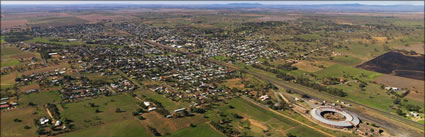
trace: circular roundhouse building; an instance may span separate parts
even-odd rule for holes
[[[317,107],[311,110],[310,112],[313,119],[321,123],[334,128],[349,128],[356,127],[360,122],[359,118],[355,115],[349,112],[339,109],[332,107],[324,106],[320,106],[322,107]]]

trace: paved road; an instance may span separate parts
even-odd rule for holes
[[[246,72],[259,78],[284,88],[289,89],[299,94],[307,94],[311,97],[320,100],[334,101],[339,100],[355,105],[360,106],[362,109],[355,109],[354,106],[347,109],[357,114],[361,118],[369,120],[387,129],[394,134],[400,134],[399,131],[409,132],[410,134],[406,136],[417,136],[423,137],[423,134],[419,133],[424,130],[424,125],[411,120],[405,119],[388,112],[383,111],[358,103],[325,93],[321,92],[308,88],[304,87],[300,85],[296,87],[288,82],[278,79],[274,77],[267,76],[251,70],[246,70]],[[144,41],[152,45],[153,45],[172,51],[188,55],[188,56],[199,57],[198,55],[190,53],[180,50],[176,50],[175,48],[161,44],[151,41]],[[211,62],[231,68],[236,70],[240,70],[240,68],[232,64],[230,64],[220,61],[212,59],[209,59]],[[380,114],[380,116],[372,115],[368,112],[372,112]],[[412,128],[406,128],[406,126],[410,127]],[[299,87],[303,87],[302,89]]]
[[[291,87],[286,85],[284,81],[276,80],[276,78],[271,78],[267,76],[250,71],[246,72],[257,77],[284,88],[289,89],[299,94],[307,94],[312,97],[318,100],[336,101],[338,99],[347,103],[353,104],[353,107],[346,109],[358,115],[361,119],[365,119],[373,122],[387,129],[391,133],[395,135],[400,134],[399,130],[405,133],[411,133],[406,136],[414,136],[423,137],[423,134],[418,133],[425,127],[422,124],[406,119],[400,117],[390,113],[383,111],[361,104],[344,99],[321,92],[317,91],[312,91],[308,92],[308,90],[301,89]],[[415,126],[416,128],[413,127],[409,129],[404,126],[405,124]],[[361,107],[361,110],[353,108],[355,104]],[[381,114],[381,116],[375,115],[371,115],[370,112],[375,113]],[[319,94],[326,97],[325,98],[318,96]],[[388,120],[393,120],[391,121]]]
[[[263,108],[272,112],[276,114],[281,116],[298,123],[302,125],[312,129],[320,133],[330,137],[337,137],[324,131],[310,125],[304,123],[293,118],[283,114],[264,105],[258,103],[247,97],[243,96],[241,96],[241,98],[250,102],[251,103]]]

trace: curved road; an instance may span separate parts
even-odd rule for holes
[[[259,78],[284,88],[289,89],[299,94],[307,94],[313,98],[320,100],[325,100],[334,99],[330,101],[334,101],[338,99],[345,102],[362,107],[363,110],[355,109],[352,107],[347,109],[357,114],[361,118],[369,120],[374,122],[378,124],[387,129],[394,134],[400,134],[398,131],[402,130],[411,133],[406,136],[414,136],[423,137],[423,133],[424,125],[414,121],[402,118],[391,113],[387,112],[377,109],[358,103],[345,99],[341,97],[334,96],[326,93],[317,91],[304,86],[298,85],[296,86],[302,87],[308,89],[299,89],[287,85],[290,83],[276,78],[257,73],[253,71],[247,70],[246,72]],[[167,50],[184,54],[195,57],[199,57],[199,55],[179,50],[172,47],[168,46],[155,42],[146,40],[145,42],[149,43],[150,45],[154,45]],[[214,63],[232,68],[236,70],[241,70],[240,68],[235,66],[231,64],[225,63],[224,62],[212,59],[209,59],[209,61]],[[373,111],[376,113],[381,114],[381,116],[366,114],[367,111]],[[403,124],[412,127],[409,129],[405,129],[407,127],[399,124]],[[318,93],[326,98],[317,96]],[[389,120],[394,121],[390,122]]]

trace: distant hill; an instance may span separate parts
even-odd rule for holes
[[[424,12],[424,6],[414,5],[375,5],[349,4],[332,4],[310,5],[266,5],[258,3],[240,3],[218,4],[209,4],[187,5],[150,4],[145,5],[139,4],[121,4],[84,4],[66,5],[68,6],[60,5],[2,5],[2,12],[22,12],[22,7],[29,7],[24,10],[29,11],[34,10],[32,11],[42,10],[46,11],[55,9],[68,10],[80,10],[107,9],[130,8],[178,8],[201,9],[248,9],[252,8],[267,9],[273,9],[293,11],[317,11],[340,12]]]

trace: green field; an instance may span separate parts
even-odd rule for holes
[[[182,137],[186,136],[193,137],[197,136],[202,137],[227,137],[218,131],[214,129],[206,123],[204,123],[196,125],[196,127],[191,127],[179,130],[173,134],[168,137]]]
[[[353,65],[357,65],[363,62],[362,61],[362,60],[359,59],[351,56],[335,56],[332,61],[339,64],[348,65],[352,66]]]
[[[221,61],[223,61],[230,58],[223,56],[214,56],[214,59]]]
[[[135,99],[127,95],[118,95],[116,96],[108,97],[104,96],[100,96],[96,98],[86,100],[73,103],[70,103],[63,105],[64,110],[61,115],[66,118],[72,120],[74,125],[75,125],[75,129],[79,130],[98,126],[100,125],[112,123],[125,120],[132,119],[136,119],[132,114],[138,107],[136,103],[139,102]],[[93,103],[98,107],[91,107],[88,103]],[[122,112],[119,113],[115,112],[118,107]],[[100,114],[95,112],[96,109],[101,110]]]
[[[385,53],[384,47],[382,45],[374,44],[367,44],[355,42],[350,42],[352,43],[348,43],[347,46],[349,49],[342,48],[340,49],[336,49],[337,52],[341,52],[345,55],[347,55],[351,57],[346,59],[345,60],[351,62],[349,63],[353,63],[358,62],[357,58],[358,59],[362,61],[367,61],[373,58]],[[340,60],[343,61],[345,61],[344,60]]]
[[[418,123],[425,124],[425,120],[421,120],[419,121],[418,122]]]
[[[1,136],[27,137],[37,136],[36,135],[37,126],[36,128],[34,125],[34,119],[37,119],[43,116],[46,117],[44,109],[41,109],[37,110],[36,108],[30,107],[25,105],[26,107],[19,106],[21,108],[6,112],[1,112]],[[16,118],[22,121],[20,122],[15,122],[14,119]],[[27,126],[31,127],[30,129],[26,129],[23,127]],[[35,114],[34,112],[39,112]]]
[[[31,102],[38,105],[39,106],[41,106],[48,103],[59,103],[61,100],[61,96],[59,92],[57,91],[48,91],[46,92],[32,93],[28,95],[24,95],[20,96],[20,104],[22,104],[26,105],[30,102]],[[24,92],[26,91],[21,91]]]
[[[85,20],[75,17],[34,17],[28,19],[30,27],[31,26],[45,27],[52,26],[65,26],[70,25],[87,23],[89,21]]]
[[[2,67],[6,67],[18,65],[20,63],[19,60],[12,58],[8,58],[3,60],[2,59],[1,66]]]
[[[166,109],[170,111],[172,111],[179,108],[184,107],[188,107],[189,105],[189,103],[181,102],[177,102],[173,101],[170,99],[165,97],[165,96],[158,94],[155,92],[147,89],[145,90],[141,89],[143,90],[138,90],[134,92],[134,93],[140,97],[145,96],[147,97],[145,98],[150,98],[155,100],[161,103],[164,107]]]
[[[1,46],[1,55],[2,59],[3,57],[16,55],[24,53],[24,52],[19,49],[15,47],[7,46]]]
[[[334,64],[334,65],[320,71],[313,73],[316,75],[320,77],[341,77],[345,75],[345,76],[357,78],[361,80],[369,81],[373,81],[374,80],[378,77],[382,75],[382,74],[375,72],[365,70],[352,67],[338,64]]]
[[[116,121],[100,125],[95,127],[78,130],[76,131],[61,135],[61,137],[88,137],[86,136],[95,137],[133,137],[150,136],[149,131],[146,130],[138,121],[138,119],[126,119],[128,120],[124,120]]]
[[[2,44],[6,42],[5,40],[5,36],[0,36],[0,44]]]
[[[83,45],[84,43],[85,42],[77,41],[73,41],[69,42],[65,41],[53,41],[48,38],[37,37],[32,39],[27,41],[27,42],[34,43],[52,44],[59,45],[67,46],[74,45]]]
[[[221,116],[218,116],[218,112],[228,115],[235,113],[244,117],[244,119],[240,120],[233,118],[232,126],[236,127],[240,127],[247,126],[247,121],[248,123],[249,129],[244,128],[239,130],[245,132],[249,135],[256,136],[260,136],[264,135],[263,128],[260,127],[247,120],[256,121],[266,127],[270,130],[271,136],[282,136],[282,132],[294,132],[295,135],[307,135],[303,133],[312,134],[316,136],[326,136],[319,133],[312,129],[303,126],[291,120],[285,118],[272,112],[260,107],[245,100],[240,98],[235,98],[230,100],[225,104],[221,104],[217,109],[219,111],[211,111],[207,112],[208,120],[219,120]],[[233,105],[234,109],[229,108],[229,105]],[[303,131],[304,133],[300,132]]]

